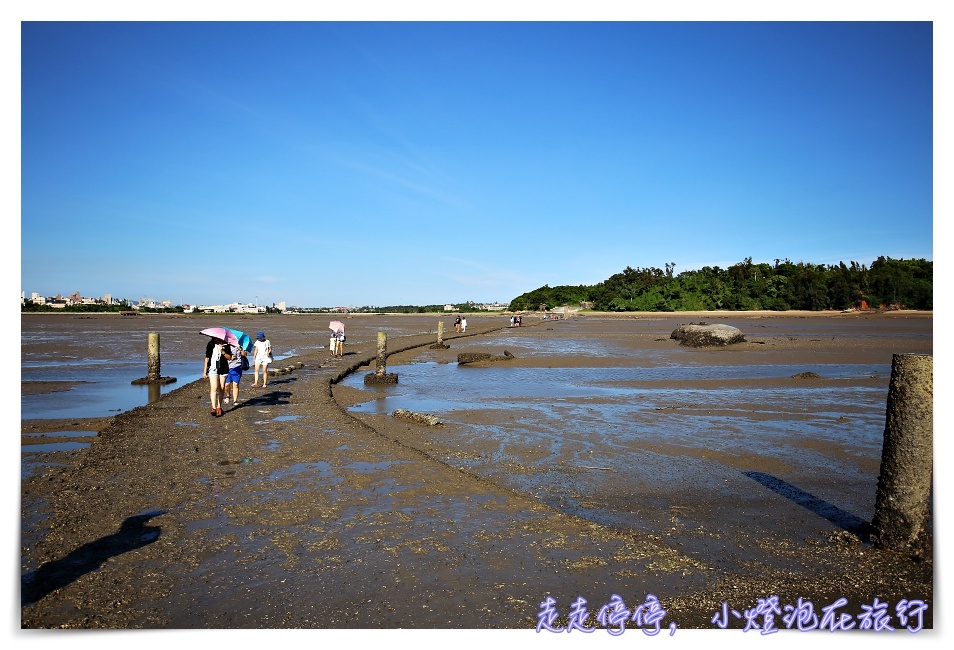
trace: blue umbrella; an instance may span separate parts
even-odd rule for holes
[[[241,331],[230,328],[225,328],[233,334],[238,341],[238,343],[242,349],[243,349],[247,352],[251,351],[253,343],[249,335]]]

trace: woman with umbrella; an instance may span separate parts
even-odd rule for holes
[[[345,325],[339,321],[333,321],[328,325],[332,332],[330,343],[330,348],[333,356],[343,357],[343,344],[345,340]]]
[[[208,334],[212,338],[207,342],[202,378],[208,377],[210,385],[211,416],[216,417],[222,416],[222,402],[225,380],[229,370],[229,362],[232,357],[231,349],[226,343],[224,330],[221,334]],[[208,333],[208,330],[202,332]]]

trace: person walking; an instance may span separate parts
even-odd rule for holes
[[[342,329],[335,334],[335,341],[334,354],[339,357],[343,357],[343,345],[346,339],[345,333]]]
[[[460,332],[461,330],[461,317],[458,315],[455,320],[455,332]]]
[[[232,356],[229,361],[227,374],[224,385],[224,393],[223,404],[229,404],[230,398],[233,406],[238,405],[239,387],[244,368],[246,363],[245,358],[247,354],[240,346],[236,345],[230,346]]]
[[[215,417],[222,417],[222,399],[225,381],[231,357],[231,350],[222,338],[210,338],[206,348],[202,376],[209,379],[210,389],[211,415]]]
[[[467,324],[466,319],[466,317],[462,317],[460,320],[460,332],[465,333],[466,331]]]
[[[258,387],[258,382],[259,370],[261,367],[262,375],[262,388],[267,387],[268,376],[267,367],[273,360],[272,348],[270,342],[266,337],[264,331],[258,331],[256,337],[257,339],[253,345],[254,353],[254,376],[253,387]]]

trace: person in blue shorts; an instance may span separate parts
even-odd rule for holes
[[[228,372],[225,379],[223,404],[229,404],[231,396],[233,407],[238,404],[239,387],[243,371],[243,358],[247,353],[237,345],[231,345],[231,357],[229,361]]]

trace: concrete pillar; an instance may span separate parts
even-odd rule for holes
[[[372,385],[395,384],[398,382],[398,376],[393,373],[387,373],[386,369],[387,349],[387,337],[386,332],[379,331],[377,335],[377,349],[376,372],[365,374],[364,381],[365,385]]]
[[[439,321],[438,325],[437,336],[437,344],[442,346],[443,342],[443,331],[444,325],[443,321]]]
[[[161,367],[160,354],[160,336],[158,332],[150,332],[148,336],[148,362],[147,378],[151,381],[158,381],[161,376],[160,365]]]
[[[873,541],[880,546],[899,552],[916,552],[926,541],[926,529],[930,511],[933,471],[933,357],[928,355],[894,354],[886,411],[886,422],[874,517],[872,523],[874,531]]]
[[[142,385],[163,384],[175,382],[177,378],[171,377],[161,377],[160,348],[160,338],[158,332],[149,332],[148,337],[147,376],[145,377],[133,380],[131,383],[135,385]],[[154,392],[150,388],[150,402],[153,401]]]
[[[387,334],[383,331],[378,331],[377,336],[377,349],[376,374],[380,376],[386,374],[387,344]]]

